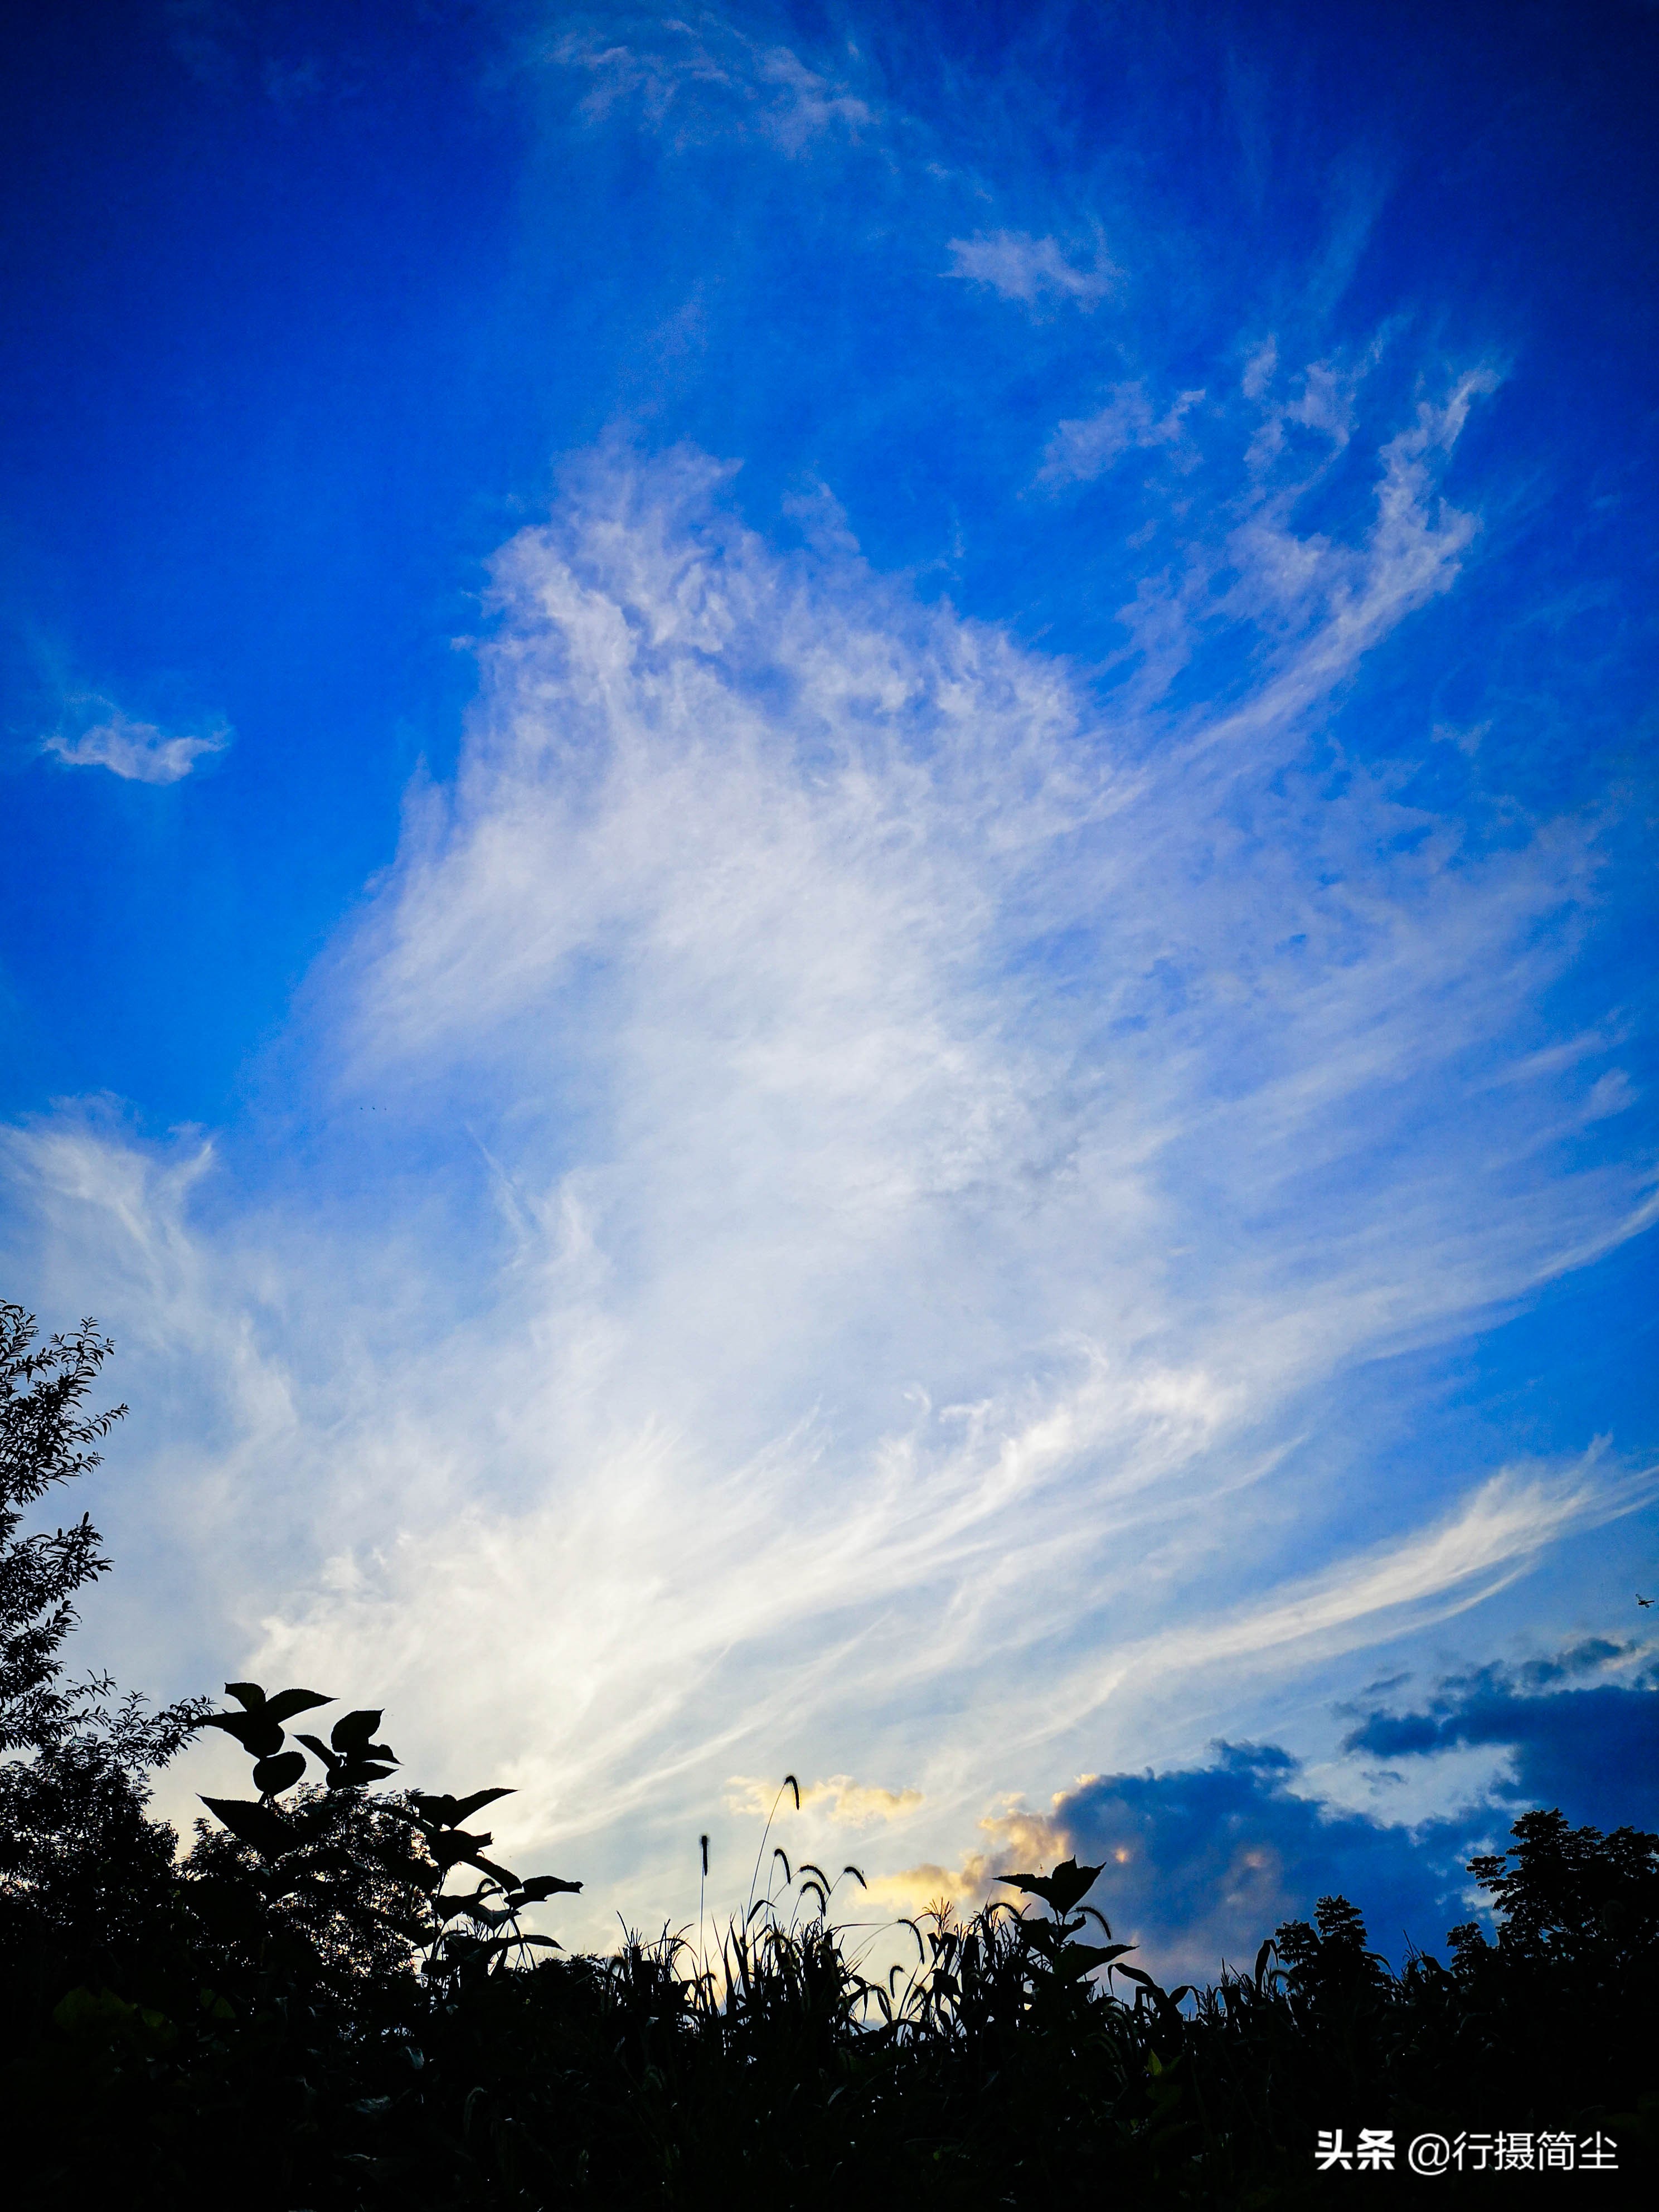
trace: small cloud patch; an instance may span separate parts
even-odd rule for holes
[[[946,241],[953,263],[945,275],[988,287],[1004,298],[1033,307],[1051,301],[1070,301],[1089,310],[1111,289],[1119,272],[1097,252],[1091,264],[1082,265],[1072,259],[1055,238],[1005,229]]]
[[[199,758],[222,751],[231,743],[233,732],[223,726],[204,735],[167,735],[158,726],[132,720],[112,708],[104,717],[70,738],[59,732],[44,739],[42,750],[70,767],[102,767],[125,780],[157,785],[175,783],[191,774]]]
[[[1169,448],[1180,465],[1191,466],[1198,456],[1185,428],[1185,416],[1206,396],[1202,390],[1183,392],[1160,414],[1155,410],[1140,382],[1130,382],[1115,387],[1106,405],[1090,417],[1063,420],[1049,441],[1038,480],[1051,485],[1085,483],[1105,474],[1126,452]]]

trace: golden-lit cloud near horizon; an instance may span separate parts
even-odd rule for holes
[[[921,1808],[925,1794],[913,1787],[897,1790],[858,1783],[843,1774],[799,1784],[799,1811],[809,1814],[816,1813],[839,1825],[860,1827],[899,1820]],[[787,1791],[775,1782],[737,1776],[730,1778],[724,1803],[728,1813],[766,1819],[780,1802],[790,1802]]]
[[[1003,1809],[981,1817],[975,1826],[989,1841],[985,1846],[964,1850],[957,1866],[926,1862],[868,1879],[869,1899],[900,1917],[933,1912],[945,1906],[958,1916],[969,1915],[990,1901],[1008,1875],[1046,1870],[1071,1852],[1065,1830],[1049,1817],[1021,1805],[1005,1802]]]

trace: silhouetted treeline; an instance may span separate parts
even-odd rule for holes
[[[329,1700],[235,1683],[224,1711],[186,1704],[155,1717],[60,1670],[75,1590],[103,1565],[88,1523],[49,1537],[19,1535],[22,1508],[87,1465],[106,1420],[81,1410],[107,1346],[90,1327],[36,1353],[27,1316],[5,1307],[0,1319],[0,2061],[4,2172],[12,2201],[33,2206],[220,2204],[259,2212],[337,2212],[357,2207],[830,2207],[861,2197],[932,2207],[1288,2206],[1352,2191],[1432,2200],[1513,2191],[1652,2202],[1659,2084],[1653,1996],[1659,1959],[1659,1838],[1571,1827],[1556,1811],[1525,1814],[1509,1851],[1471,1869],[1499,1915],[1495,1943],[1471,1923],[1396,1974],[1369,1948],[1361,1916],[1340,1897],[1264,1942],[1253,1971],[1199,1990],[1158,1988],[1086,1905],[1096,1868],[1010,1874],[1024,1904],[905,1924],[915,1967],[867,1981],[829,1917],[829,1879],[816,1867],[793,1869],[702,1958],[675,1936],[568,1958],[524,1928],[523,1916],[575,1884],[502,1866],[482,1818],[498,1790],[460,1799],[401,1789],[374,1711],[295,1729]],[[187,1854],[146,1809],[146,1773],[203,1724],[235,1736],[253,1762],[248,1796],[214,1801]],[[1407,2143],[1424,2134],[1465,2139],[1464,2167],[1419,2181],[1405,2170]],[[1502,2133],[1512,2162],[1501,2174],[1478,2142]],[[1354,2161],[1363,2130],[1393,2152]]]

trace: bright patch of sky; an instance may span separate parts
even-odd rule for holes
[[[866,1867],[872,1914],[983,1893],[1003,1851],[1108,1853],[1115,1917],[1190,1972],[1337,1886],[1430,1942],[1464,1913],[1458,1864],[1528,1790],[1607,1821],[1657,1702],[1635,1592],[1655,1581],[1654,427],[1653,10],[1180,6],[995,12],[239,6],[199,1],[42,18],[9,76],[6,378],[3,1286],[56,1325],[94,1311],[117,1335],[127,1422],[93,1504],[118,1565],[88,1609],[87,1654],[163,1694],[250,1674],[386,1705],[390,1740],[433,1787],[511,1782],[501,1844],[589,1885],[562,1934],[695,1914],[700,1832],[714,1836],[714,1900],[741,1901],[769,1783],[801,1776],[795,1835]],[[166,1781],[170,1812],[234,1770],[209,1747]]]

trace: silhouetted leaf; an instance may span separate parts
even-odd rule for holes
[[[1127,1944],[1104,1946],[1086,1945],[1073,1942],[1065,1945],[1060,1954],[1060,1961],[1074,1977],[1091,1972],[1100,1966],[1109,1964],[1134,1947]]]
[[[441,1801],[422,1800],[422,1805],[441,1802],[447,1808],[444,1816],[447,1826],[458,1826],[483,1807],[514,1793],[510,1789],[497,1787],[477,1791],[458,1801],[453,1797],[446,1797]]]
[[[394,1771],[396,1762],[391,1765],[353,1757],[341,1759],[330,1775],[330,1787],[335,1789],[357,1788],[386,1778]]]
[[[267,1795],[277,1795],[301,1780],[307,1765],[303,1753],[292,1751],[261,1759],[253,1767],[252,1778],[256,1787]]]
[[[481,1886],[477,1890],[468,1894],[441,1893],[431,1899],[431,1909],[440,1920],[447,1920],[464,1911],[471,1911],[482,1899],[489,1893],[488,1886]]]
[[[283,1816],[257,1801],[224,1800],[204,1796],[201,1800],[229,1831],[268,1856],[280,1856],[295,1848],[301,1838]]]
[[[458,1830],[447,1830],[430,1840],[429,1847],[436,1862],[446,1868],[464,1863],[477,1863],[476,1854],[494,1841],[490,1833],[475,1834]]]
[[[1022,1874],[1001,1875],[995,1879],[1048,1904],[1056,1917],[1063,1918],[1070,1913],[1103,1871],[1104,1862],[1094,1866],[1079,1865],[1074,1857],[1060,1863],[1047,1876]]]
[[[331,1741],[334,1749],[344,1754],[368,1755],[371,1740],[383,1717],[380,1710],[362,1710],[348,1712],[337,1722],[331,1733]]]
[[[202,1725],[218,1728],[235,1739],[252,1757],[259,1758],[272,1756],[281,1751],[285,1734],[281,1725],[265,1718],[262,1711],[256,1709],[249,1713],[206,1715]]]
[[[264,1717],[271,1720],[285,1723],[302,1712],[333,1702],[330,1697],[302,1688],[289,1688],[278,1692],[266,1699],[260,1710]]]

